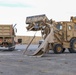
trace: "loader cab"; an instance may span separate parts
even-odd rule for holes
[[[57,37],[62,41],[69,41],[74,37],[76,37],[76,24],[72,22],[59,22],[56,24],[56,28],[59,30],[57,34],[56,32]]]
[[[69,52],[74,53],[72,52],[76,52],[76,24],[73,22],[58,22],[55,27],[56,27],[56,32],[54,33],[55,37],[55,41],[56,40],[54,43],[53,48],[54,53],[63,53],[67,47],[69,50]],[[57,30],[58,30],[58,31],[57,32]]]
[[[75,27],[74,29],[75,24],[72,22],[64,22],[63,25],[63,31],[64,37],[64,41],[70,41],[74,36],[75,38],[74,34],[74,31]]]

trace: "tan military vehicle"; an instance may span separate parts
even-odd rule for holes
[[[15,40],[14,42],[15,32],[16,28],[13,27],[13,24],[0,24],[0,50],[14,50],[15,48]]]
[[[70,21],[64,21],[56,22],[51,19],[50,21],[45,15],[37,15],[35,16],[31,16],[26,18],[26,24],[28,24],[27,29],[28,30],[32,31],[36,31],[41,30],[42,36],[44,40],[36,51],[33,55],[37,56],[40,55],[42,56],[44,53],[49,52],[50,49],[54,51],[54,53],[59,54],[59,53],[63,53],[66,49],[67,48],[68,49],[70,53],[75,53],[76,51],[76,17],[71,17]]]

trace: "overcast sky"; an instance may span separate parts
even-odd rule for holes
[[[76,1],[74,0],[0,0],[0,24],[15,24],[15,23],[17,24],[16,29],[17,27],[17,33],[15,34],[20,35],[29,35],[27,34],[32,35],[34,35],[35,31],[34,33],[27,32],[26,27],[25,21],[27,16],[31,16],[35,15],[46,14],[46,16],[50,19],[52,19],[56,21],[64,21],[68,20],[66,21],[70,20],[70,16],[76,16]],[[41,33],[37,32],[37,35]]]

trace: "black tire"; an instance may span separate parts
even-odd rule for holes
[[[62,53],[66,52],[65,51],[65,48],[64,47]]]
[[[68,48],[69,52],[72,53],[76,53],[76,38],[75,38],[71,40],[70,43],[70,48]]]
[[[53,48],[54,53],[58,54],[63,53],[63,48],[61,44],[55,44]]]

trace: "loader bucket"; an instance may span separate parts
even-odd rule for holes
[[[45,14],[41,15],[38,15],[34,16],[26,17],[26,24],[28,24],[27,28],[26,26],[27,30],[34,31],[41,30],[41,28],[40,23],[44,21],[42,20],[48,21],[48,19]]]
[[[26,20],[26,24],[35,23],[45,20],[49,20],[48,19],[44,13],[43,15],[39,15],[27,17]]]

